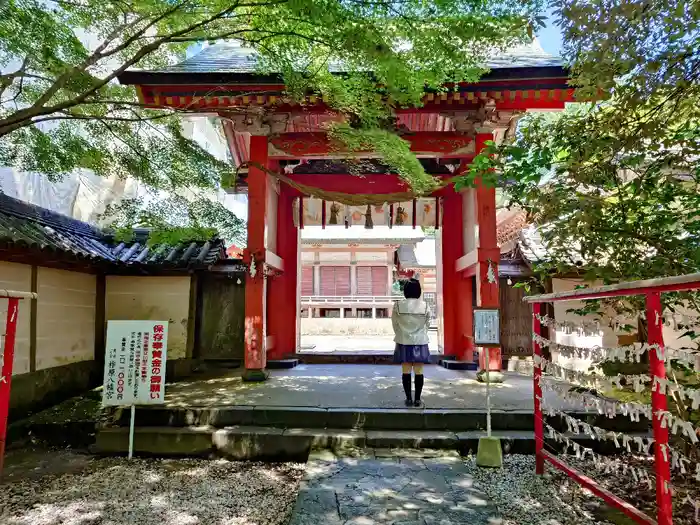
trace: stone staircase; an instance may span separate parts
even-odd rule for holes
[[[136,454],[163,456],[207,456],[218,455],[235,459],[305,460],[310,450],[325,449],[340,451],[351,448],[411,448],[452,449],[464,454],[475,453],[479,438],[485,435],[486,416],[484,411],[445,409],[376,409],[255,406],[187,407],[158,407],[137,407],[135,425],[134,448]],[[496,411],[492,413],[493,434],[501,438],[504,453],[534,453],[534,417],[532,412]],[[101,454],[124,454],[128,450],[129,409],[111,409],[97,432],[94,452]],[[579,414],[575,416],[600,427],[647,435],[649,422],[632,423],[628,418],[608,419],[597,414]],[[593,442],[585,436],[569,436],[588,446],[595,446],[600,450],[600,442]],[[549,419],[550,424],[564,431],[566,427],[563,422]]]

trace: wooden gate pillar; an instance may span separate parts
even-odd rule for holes
[[[277,255],[283,260],[284,265],[282,273],[269,282],[271,300],[268,306],[269,332],[274,339],[274,346],[270,349],[268,357],[272,360],[283,359],[291,356],[297,352],[297,318],[299,314],[298,289],[299,233],[294,222],[294,204],[295,194],[294,190],[285,184],[281,184],[278,200],[277,215],[277,240],[276,247]]]
[[[248,204],[247,247],[244,253],[244,258],[249,265],[249,270],[246,277],[244,334],[244,361],[245,371],[242,378],[247,381],[261,381],[267,379],[266,364],[267,341],[266,318],[267,280],[265,276],[266,249],[265,238],[267,209],[268,175],[261,167],[268,168],[268,140],[266,135],[252,135],[250,139],[250,164],[248,176]]]
[[[441,224],[442,270],[443,330],[445,356],[453,356],[459,360],[472,360],[464,351],[464,343],[462,335],[464,304],[467,284],[457,269],[457,262],[463,252],[463,233],[462,196],[449,188],[442,199],[443,207],[443,212]],[[467,304],[471,309],[471,292]]]
[[[478,240],[476,278],[477,294],[477,307],[499,309],[499,289],[498,266],[500,259],[500,249],[497,242],[496,202],[496,191],[494,186],[488,187],[477,181],[476,192],[476,210],[478,225]],[[501,352],[500,347],[493,347],[486,349],[489,353],[489,366],[490,370],[500,371],[502,367]],[[493,139],[493,133],[477,133],[476,138],[476,153],[481,152],[485,147],[485,142]],[[480,354],[479,365],[480,370],[485,370],[485,358],[483,350]]]

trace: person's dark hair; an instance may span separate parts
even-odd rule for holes
[[[419,281],[415,279],[411,279],[406,282],[404,289],[404,296],[408,299],[413,298],[417,299],[421,297],[422,291],[421,286]]]

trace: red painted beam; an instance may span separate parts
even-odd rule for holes
[[[541,453],[541,457],[553,466],[566,474],[582,486],[601,498],[610,505],[620,510],[637,523],[648,525],[656,525],[656,521],[627,502],[618,497],[598,484],[592,479],[575,469],[571,467],[544,449]]]
[[[331,141],[326,132],[291,132],[273,136],[270,140],[271,144],[278,150],[284,153],[274,157],[290,156],[295,158],[302,157],[311,157],[341,154],[344,149],[342,144]],[[434,153],[440,156],[462,156],[473,153],[468,150],[474,139],[468,135],[457,132],[434,132],[413,132],[400,137],[411,144],[411,151],[418,153]]]
[[[578,294],[574,296],[552,297],[548,295],[540,301],[531,300],[527,302],[552,302],[595,299],[624,296],[642,295],[650,293],[658,293],[695,290],[700,289],[700,281],[689,283],[683,283],[664,285],[648,286],[637,288],[630,288],[600,292],[586,293]]]
[[[389,174],[383,175],[370,175],[365,177],[348,174],[337,175],[315,174],[294,174],[289,176],[293,181],[327,191],[331,191],[356,194],[360,193],[365,194],[381,194],[398,193],[410,191],[410,187],[397,176]]]
[[[542,109],[561,110],[565,108],[565,103],[574,101],[572,100],[561,101],[557,100],[532,100],[527,99],[523,100],[507,101],[504,100],[496,101],[496,109],[501,110],[517,110]],[[422,113],[420,112],[434,113],[439,110],[442,111],[456,111],[474,109],[480,105],[481,100],[466,101],[463,105],[453,101],[449,102],[437,100],[427,102],[420,108],[413,108],[405,110],[408,113]]]

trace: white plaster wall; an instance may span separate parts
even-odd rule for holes
[[[191,281],[190,276],[156,277],[106,276],[106,320],[164,320],[169,322],[168,341],[168,359],[186,358],[187,353],[187,337],[189,321],[189,301]]]
[[[267,174],[268,181],[266,199],[267,200],[266,209],[264,241],[266,248],[275,253],[277,249],[277,220],[279,193],[279,182]]]
[[[29,300],[21,300],[17,325],[13,369],[13,375],[30,372],[30,315],[31,305]],[[31,266],[6,262],[0,262],[0,288],[27,292],[31,292]],[[4,335],[7,312],[7,299],[1,298],[0,303],[0,334]],[[4,336],[1,343],[4,350]]]
[[[619,338],[625,339],[628,333],[621,330],[617,332],[605,323],[601,323],[601,334],[587,337],[573,333],[569,334],[557,329],[555,341],[559,343],[583,347],[601,346],[614,347],[629,343]],[[555,317],[557,321],[568,321],[574,324],[581,324],[585,321],[595,321],[595,316],[579,316],[572,313],[566,313],[568,309],[578,308],[583,305],[582,301],[554,302]],[[671,325],[666,325],[663,329],[664,344],[669,348],[695,347],[690,339],[683,336],[684,331],[678,331]],[[553,357],[563,366],[581,370],[587,369],[590,365],[590,360],[575,358],[565,358],[557,353],[553,352]],[[567,291],[585,283],[579,279],[552,279],[553,292]],[[697,312],[687,309],[678,312],[697,317]],[[622,320],[620,322],[636,325],[636,320],[632,319]],[[599,282],[587,283],[590,287],[603,285]]]
[[[476,223],[476,214],[475,191],[473,188],[469,188],[462,191],[463,207],[463,238],[464,254],[470,253],[472,251],[476,248],[476,238],[478,225]]]
[[[96,276],[83,273],[39,267],[37,271],[37,320],[36,365],[37,370],[94,359],[96,300]]]
[[[444,317],[443,288],[443,276],[442,253],[442,228],[436,229],[436,282],[437,304],[438,345],[441,352],[444,352]],[[441,209],[441,217],[444,216]]]
[[[305,318],[301,317],[301,335],[393,335],[392,323],[390,318],[373,319],[361,318]]]
[[[617,346],[617,338],[612,330],[604,328],[601,323],[601,333],[594,335],[581,335],[575,332],[569,334],[563,330],[557,329],[555,333],[555,339],[557,343],[582,347],[605,346]],[[553,302],[555,319],[559,322],[569,322],[575,325],[596,321],[596,316],[581,316],[568,312],[568,310],[580,308],[584,306],[584,301]],[[551,358],[562,366],[577,370],[587,370],[592,362],[589,358],[564,357],[554,350]],[[585,282],[580,279],[552,279],[552,292],[571,291]],[[585,283],[592,287],[600,285],[600,283]]]

